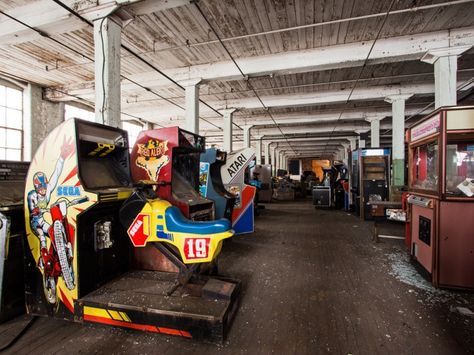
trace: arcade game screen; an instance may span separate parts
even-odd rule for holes
[[[418,189],[434,191],[438,191],[439,169],[439,150],[437,141],[432,141],[425,144],[417,146],[412,148],[413,167],[412,174],[412,187]]]
[[[181,148],[174,148],[173,153],[173,168],[172,191],[176,198],[188,202],[198,202],[199,198],[197,191],[199,187],[199,176],[195,173],[199,168],[199,153],[190,153],[186,150],[181,151]]]
[[[462,197],[470,197],[474,196],[474,134],[459,139],[459,134],[456,139],[452,137],[448,134],[446,153],[446,193],[451,196]]]
[[[77,122],[78,144],[78,158],[80,167],[79,172],[82,182],[87,189],[95,190],[107,188],[127,187],[131,185],[130,176],[129,157],[127,137],[123,135],[123,131],[106,129],[86,122]]]

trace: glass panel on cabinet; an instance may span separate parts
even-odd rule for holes
[[[449,196],[464,197],[470,197],[474,196],[474,137],[472,134],[467,137],[465,137],[454,139],[448,135],[446,151],[446,194]]]
[[[413,163],[412,167],[412,187],[419,189],[433,191],[438,191],[439,163],[439,150],[437,141],[433,141],[428,143],[418,146],[412,148]]]

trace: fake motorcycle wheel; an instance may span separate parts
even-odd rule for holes
[[[43,272],[43,282],[44,292],[47,302],[51,304],[55,304],[57,301],[56,287],[56,283],[54,277],[50,276],[46,276]]]
[[[67,288],[71,290],[75,288],[74,275],[72,264],[72,260],[68,256],[67,248],[68,242],[65,232],[63,224],[59,221],[54,221],[54,231],[56,251],[58,256],[60,266],[63,279]]]

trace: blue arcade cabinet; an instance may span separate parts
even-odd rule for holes
[[[226,218],[230,221],[232,218],[232,213],[235,202],[235,196],[226,190],[222,181],[221,172],[221,167],[226,164],[227,153],[215,148],[208,148],[205,152],[200,155],[199,191],[202,197],[204,197],[214,201],[215,209],[215,219]]]

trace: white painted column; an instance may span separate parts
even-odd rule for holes
[[[451,106],[457,104],[456,82],[457,66],[457,57],[472,47],[473,46],[467,46],[449,47],[430,50],[424,55],[421,60],[434,65],[435,83],[435,109],[436,109],[442,106]]]
[[[392,160],[393,170],[392,185],[397,186],[403,186],[405,183],[405,101],[413,95],[395,95],[385,98],[385,101],[392,104]]]
[[[262,163],[262,136],[257,136],[256,139],[256,164],[261,165]]]
[[[146,122],[144,129],[147,130],[153,130],[155,126],[154,125],[153,123],[148,121],[149,122]]]
[[[281,148],[276,147],[278,148],[275,149],[275,176],[276,174],[278,169],[280,169],[280,165],[281,161],[280,158]]]
[[[199,78],[182,81],[180,83],[185,89],[185,129],[190,132],[197,134],[199,134],[199,84],[202,80]]]
[[[275,143],[275,145],[270,147],[271,153],[271,157],[272,171],[275,171],[276,165],[276,150],[278,146],[278,143]]]
[[[355,132],[358,134],[359,134],[358,141],[358,148],[364,148],[366,147],[365,138],[366,137],[362,137],[362,134],[365,134],[367,131],[356,130]]]
[[[95,121],[104,124],[115,127],[121,127],[120,70],[120,58],[121,36],[122,25],[119,19],[109,17],[105,17],[94,21],[94,48],[95,70]]]
[[[380,120],[383,118],[374,117],[370,117],[372,118],[366,118],[366,121],[370,122],[371,126],[371,148],[376,148],[380,146]]]
[[[244,132],[243,133],[244,147],[247,148],[251,147],[251,128],[254,126],[252,125],[244,125],[246,126],[242,126]]]
[[[270,164],[270,145],[271,143],[267,141],[268,142],[263,142],[264,150],[264,163],[266,164]]]
[[[349,154],[348,150],[350,145],[347,143],[342,143],[343,149],[343,155],[342,160],[344,164],[348,167],[348,160]]]
[[[351,152],[357,149],[357,139],[355,138],[349,138],[349,140],[350,148]]]
[[[234,108],[230,108],[223,110],[219,111],[223,116],[224,127],[223,128],[223,147],[224,151],[229,152],[231,152],[233,148],[232,149],[233,143],[233,113],[237,110]]]

